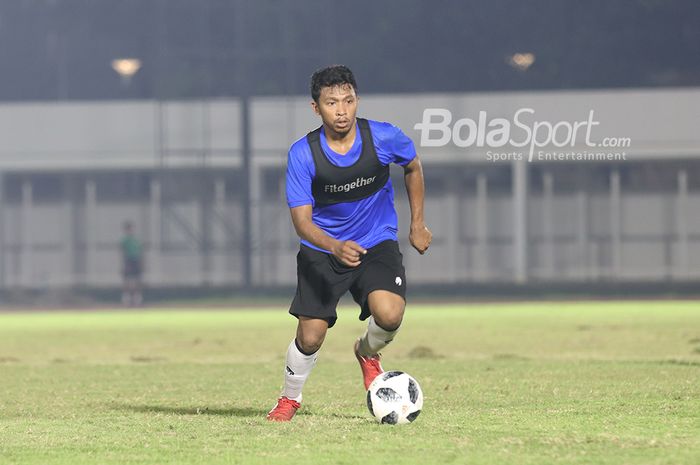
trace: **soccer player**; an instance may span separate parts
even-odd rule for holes
[[[122,254],[122,269],[123,279],[122,302],[124,306],[140,306],[143,300],[142,293],[142,247],[141,243],[135,236],[133,230],[133,224],[129,221],[125,221],[123,225],[124,234],[120,242],[120,247]]]
[[[356,118],[358,102],[357,87],[353,73],[346,66],[336,65],[316,71],[311,78],[312,109],[322,119],[322,126],[295,142],[289,150],[286,180],[287,200],[295,230],[302,240],[297,258],[297,290],[289,312],[298,319],[296,336],[287,349],[283,391],[276,405],[266,416],[271,421],[290,421],[301,406],[303,386],[316,362],[318,352],[330,327],[337,321],[336,307],[341,296],[349,291],[361,308],[360,320],[369,320],[366,332],[355,342],[354,351],[360,365],[366,389],[376,376],[383,372],[379,351],[392,341],[401,324],[405,307],[406,276],[397,240],[397,217],[394,206],[394,193],[389,174],[389,165],[394,162],[402,167],[411,210],[410,243],[421,254],[425,254],[433,236],[424,223],[424,182],[422,168],[413,143],[400,129],[388,123]]]

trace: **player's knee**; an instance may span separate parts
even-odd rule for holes
[[[300,316],[296,334],[296,343],[299,350],[303,353],[308,354],[312,354],[319,350],[325,338],[328,326],[328,323],[324,320],[305,317],[301,317]]]
[[[374,318],[377,325],[386,331],[396,331],[401,325],[404,313],[404,307],[403,303],[399,304],[398,303],[384,309],[385,311],[375,313]]]
[[[368,297],[368,302],[370,310],[375,322],[378,326],[386,331],[395,331],[400,327],[403,317],[405,306],[405,302],[402,297],[390,292],[381,290],[371,292]]]
[[[398,330],[402,322],[402,314],[396,315],[387,316],[380,320],[375,320],[380,327],[386,331],[394,331]]]
[[[321,347],[325,337],[325,334],[311,334],[306,333],[297,336],[296,340],[298,347],[303,353],[308,354],[312,354],[318,351]]]

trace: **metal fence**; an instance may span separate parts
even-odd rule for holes
[[[393,180],[400,223],[400,239],[409,278],[419,284],[493,282],[687,281],[700,278],[700,143],[692,118],[700,99],[700,90],[680,91],[603,92],[368,96],[361,101],[364,116],[395,122],[416,141],[426,174],[426,219],[434,234],[433,246],[425,257],[411,251],[407,239],[409,211],[399,167],[394,167]],[[295,256],[298,246],[284,197],[284,172],[287,146],[318,124],[302,96],[239,101],[234,99],[180,102],[107,102],[0,105],[1,168],[0,231],[0,287],[9,288],[111,287],[120,284],[119,240],[122,221],[131,220],[145,245],[146,281],[152,286],[287,286],[295,283]],[[481,110],[505,117],[522,105],[530,105],[549,119],[575,119],[581,108],[596,108],[608,134],[629,135],[634,142],[624,162],[488,162],[485,148],[463,148],[451,143],[439,148],[421,147],[417,124],[425,107],[440,106],[459,114],[474,114]],[[655,113],[637,114],[635,108],[655,103]]]

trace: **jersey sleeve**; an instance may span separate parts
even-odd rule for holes
[[[312,179],[310,154],[307,154],[299,142],[291,147],[288,153],[288,158],[286,176],[286,195],[289,208],[293,208],[303,205],[314,205],[311,187]]]
[[[377,132],[377,138],[381,149],[378,153],[381,162],[385,164],[395,163],[401,166],[405,166],[411,162],[416,156],[416,150],[413,141],[399,128],[389,123],[378,123],[376,127],[372,127],[373,132]]]

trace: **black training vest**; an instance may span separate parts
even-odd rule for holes
[[[320,142],[321,127],[307,134],[307,140],[312,152],[315,168],[315,175],[312,181],[312,194],[316,204],[325,205],[356,201],[371,196],[385,186],[390,176],[390,169],[388,165],[383,165],[378,159],[368,121],[362,118],[356,118],[362,143],[362,150],[357,162],[347,167],[339,167],[330,162],[323,152]]]

